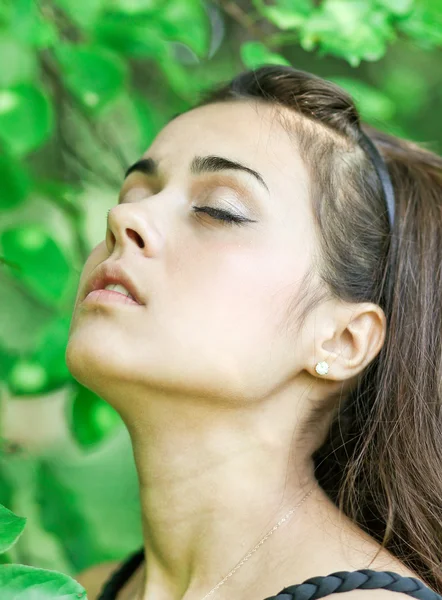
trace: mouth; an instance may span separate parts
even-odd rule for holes
[[[136,307],[143,306],[130,296],[120,292],[114,290],[102,289],[91,290],[84,299],[82,303],[87,305],[94,304],[123,304],[127,306],[138,306]]]
[[[118,262],[103,262],[97,269],[94,275],[90,278],[84,294],[83,302],[93,303],[102,302],[117,302],[129,305],[145,305],[133,280]]]

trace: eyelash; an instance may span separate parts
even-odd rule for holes
[[[218,220],[223,221],[227,225],[239,225],[250,220],[236,215],[227,211],[207,206],[201,207],[193,207],[193,212],[202,212],[208,214],[214,218]],[[109,214],[110,210],[106,213]]]
[[[193,207],[194,212],[203,212],[208,214],[214,218],[218,220],[223,221],[227,225],[240,225],[243,223],[248,221],[248,219],[233,214],[227,211],[206,206],[201,207]]]

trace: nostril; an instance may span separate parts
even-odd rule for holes
[[[135,241],[141,248],[144,248],[144,242],[142,238],[137,232],[132,229],[126,229],[126,232],[128,236],[129,237]]]

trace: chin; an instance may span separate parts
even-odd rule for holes
[[[72,376],[81,384],[98,393],[98,388],[106,389],[113,379],[123,379],[127,368],[125,363],[131,363],[131,357],[127,355],[127,360],[123,360],[120,343],[120,353],[114,349],[119,347],[100,336],[95,328],[80,328],[77,330],[73,330],[69,337],[65,353],[65,362]]]

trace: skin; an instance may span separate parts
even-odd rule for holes
[[[313,493],[212,596],[218,600],[237,598],[254,600],[276,594],[285,586],[334,571],[367,568],[379,546],[337,511],[315,480],[311,454],[322,442],[328,422],[306,433],[300,430],[314,407],[354,378],[379,353],[385,338],[385,315],[378,305],[367,303],[351,304],[329,299],[318,304],[298,332],[291,326],[290,311],[318,247],[308,195],[308,174],[296,147],[276,118],[273,106],[246,102],[229,102],[197,108],[174,119],[161,130],[143,157],[153,157],[160,161],[160,178],[132,172],[123,184],[118,204],[111,209],[106,236],[91,252],[81,275],[66,353],[67,365],[75,378],[105,399],[121,414],[131,437],[139,480],[144,544],[149,569],[141,568],[118,597],[134,600],[201,600],[242,559],[281,518],[313,488]],[[102,261],[120,261],[146,299],[146,305],[103,304],[86,307],[79,302],[89,277]],[[191,176],[188,169],[193,157],[217,154],[240,162],[261,173],[269,192],[247,173],[232,170]],[[209,206],[231,211],[255,222],[229,226],[207,214],[191,212],[193,206]],[[410,573],[385,551],[370,567]],[[314,366],[321,360],[330,364],[328,376],[318,376]]]

